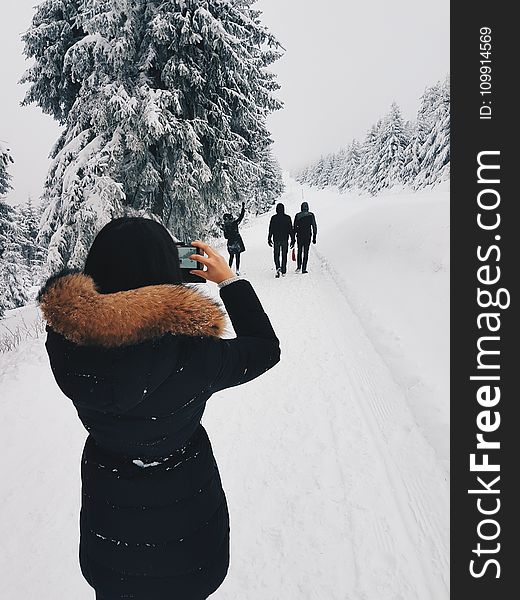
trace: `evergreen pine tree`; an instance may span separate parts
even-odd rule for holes
[[[17,208],[17,234],[22,254],[30,274],[31,285],[35,286],[40,284],[42,280],[48,273],[45,272],[44,267],[46,253],[44,248],[38,243],[39,227],[41,219],[41,207],[35,207],[31,198],[27,202]]]
[[[24,36],[26,56],[36,60],[22,80],[31,84],[25,101],[36,103],[65,127],[53,151],[53,162],[45,187],[46,209],[40,238],[49,248],[50,268],[81,265],[95,232],[108,221],[125,213],[150,215],[166,224],[178,237],[193,238],[211,229],[222,211],[236,208],[245,189],[262,176],[264,154],[271,142],[266,126],[266,115],[282,106],[272,95],[278,86],[268,68],[280,55],[277,40],[264,28],[251,0],[150,0],[144,3],[139,0],[44,0],[37,8],[32,27]]]
[[[295,174],[294,176],[297,182],[303,185],[303,184],[307,184],[309,179],[311,168],[311,166],[307,166],[302,169]]]
[[[405,182],[410,185],[416,190],[418,186],[418,178],[421,171],[422,149],[435,124],[434,119],[435,117],[434,112],[437,105],[440,92],[440,82],[434,85],[426,88],[420,100],[420,106],[418,111],[417,118],[410,135],[410,141],[408,146],[405,151],[405,162],[403,170],[404,178]]]
[[[347,148],[343,147],[334,155],[333,168],[330,180],[330,185],[335,186],[339,186],[344,170],[344,166],[347,159]]]
[[[261,164],[261,170],[257,179],[252,181],[250,188],[246,195],[249,199],[248,203],[252,206],[257,214],[266,212],[283,193],[285,189],[282,172],[278,162],[275,157],[271,148],[267,147],[263,152]]]
[[[378,170],[380,158],[380,152],[379,143],[381,138],[380,133],[383,124],[381,120],[371,127],[368,131],[362,146],[361,158],[359,164],[356,177],[358,188],[371,194],[377,193],[377,181],[376,177]]]
[[[15,236],[8,240],[0,261],[0,306],[4,309],[11,309],[20,307],[26,304],[29,298],[29,290],[32,284],[31,274],[23,258],[20,246]]]
[[[348,147],[345,154],[342,167],[342,171],[339,178],[338,185],[340,191],[343,192],[354,189],[359,186],[358,180],[357,180],[361,158],[361,147],[358,141],[355,138]]]
[[[410,140],[404,152],[403,177],[403,181],[407,184],[414,186],[415,180],[420,171],[420,161],[419,156],[421,147],[424,141],[425,132],[421,123],[418,121],[410,131]]]
[[[384,120],[379,131],[379,138],[377,142],[377,166],[371,186],[370,191],[373,195],[384,189],[403,182],[403,171],[405,156],[405,150],[409,143],[409,141],[400,110],[395,101],[391,106],[390,111]]]
[[[9,167],[11,163],[14,163],[10,150],[3,142],[0,142],[0,198],[4,196],[12,189],[11,182],[12,177],[9,171]]]
[[[430,185],[435,185],[449,178],[450,170],[450,81],[448,77],[436,87],[436,93],[430,105],[428,113],[429,118],[427,122],[430,127],[418,152],[418,160],[420,167],[414,182],[414,187],[419,188]]]
[[[5,310],[16,308],[25,304],[28,299],[28,292],[32,283],[30,272],[25,261],[20,240],[19,228],[16,211],[0,199],[0,318],[4,315]]]
[[[318,186],[322,189],[328,187],[332,185],[332,181],[335,164],[335,158],[333,153],[326,155],[323,159],[323,165],[320,171],[318,179]]]
[[[322,155],[316,163],[314,167],[310,169],[308,180],[309,185],[316,187],[321,186],[322,176],[325,166],[325,159]]]

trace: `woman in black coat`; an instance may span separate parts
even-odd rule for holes
[[[241,253],[245,251],[245,245],[239,230],[239,226],[245,215],[245,204],[243,201],[240,216],[235,220],[230,213],[224,214],[222,227],[227,243],[227,247],[229,254],[229,267],[232,267],[234,259],[236,266],[236,274],[240,275],[240,261]]]
[[[95,239],[82,273],[63,273],[51,278],[40,292],[39,302],[48,326],[47,348],[53,373],[63,393],[72,400],[88,434],[82,458],[82,505],[80,519],[80,563],[83,575],[96,592],[96,599],[173,600],[205,600],[225,579],[229,562],[229,525],[227,505],[215,459],[201,420],[208,399],[215,392],[253,380],[275,365],[280,357],[279,342],[250,283],[235,277],[223,257],[201,242],[193,242],[206,253],[196,258],[207,270],[193,272],[220,285],[220,295],[238,337],[222,340],[226,317],[220,306],[195,288],[182,285],[177,247],[164,226],[147,219],[127,218],[110,222]]]

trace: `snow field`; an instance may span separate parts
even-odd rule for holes
[[[444,449],[448,399],[444,394],[447,377],[444,360],[435,359],[436,352],[445,352],[446,312],[443,302],[447,275],[446,248],[438,233],[446,226],[445,191],[394,194],[374,200],[306,190],[304,194],[318,220],[318,245],[312,248],[308,275],[297,275],[290,259],[287,277],[275,280],[271,249],[267,244],[268,215],[255,219],[242,230],[247,250],[243,257],[242,273],[253,283],[282,342],[282,363],[259,380],[215,395],[209,402],[203,422],[210,435],[231,509],[232,558],[228,578],[212,598],[224,600],[429,600],[448,599],[448,489]],[[15,351],[0,357],[0,385],[3,408],[0,424],[4,453],[0,535],[4,574],[0,581],[0,597],[14,599],[93,598],[94,594],[82,578],[77,561],[80,456],[85,434],[70,402],[61,395],[51,376],[41,339],[27,341]],[[301,201],[302,189],[291,181],[283,201],[293,216]],[[34,315],[33,307],[20,311]]]

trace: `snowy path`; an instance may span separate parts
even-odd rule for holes
[[[371,341],[345,295],[345,284],[313,249],[309,275],[295,275],[292,262],[286,279],[275,280],[266,239],[267,217],[262,217],[243,233],[248,248],[243,263],[244,274],[254,284],[282,342],[282,362],[263,378],[242,387],[220,393],[211,399],[204,419],[220,468],[230,507],[232,535],[232,562],[227,581],[212,598],[222,600],[441,600],[448,599],[448,499],[446,475],[412,415],[403,391]],[[0,581],[0,597],[12,600],[93,599],[93,593],[83,581],[77,565],[77,522],[79,506],[79,460],[84,434],[69,403],[61,397],[50,377],[41,342],[30,342],[10,357],[19,361],[0,380],[2,403],[0,426],[3,443],[0,544],[4,572]]]
[[[406,404],[404,395],[368,338],[325,262],[313,252],[308,277],[290,272],[285,279],[274,281],[263,234],[258,241],[245,256],[245,269],[263,301],[282,340],[283,360],[279,367],[260,382],[222,394],[210,404],[205,421],[219,460],[229,497],[233,532],[233,560],[229,579],[215,596],[216,600],[234,600],[241,597],[240,590],[247,590],[248,599],[276,598],[334,600],[439,599],[448,598],[447,482],[432,450],[422,436]]]

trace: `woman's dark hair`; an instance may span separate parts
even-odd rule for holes
[[[150,219],[131,217],[125,217],[111,221],[97,235],[89,251],[83,273],[92,277],[100,293],[111,293],[153,285],[168,284],[180,284],[182,279],[177,245],[168,231],[162,224]]]

